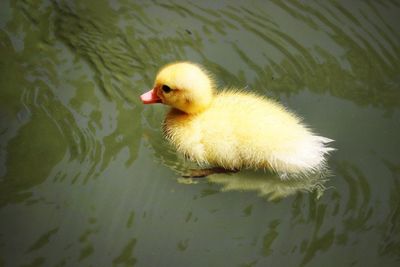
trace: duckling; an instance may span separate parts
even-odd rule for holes
[[[163,125],[164,135],[172,144],[178,152],[183,153],[186,157],[202,166],[206,165],[213,166],[216,172],[229,171],[235,171],[245,168],[257,169],[261,168],[270,170],[277,173],[283,179],[290,177],[299,177],[325,169],[327,154],[334,149],[326,145],[334,140],[316,135],[304,124],[300,118],[280,104],[265,97],[241,90],[235,89],[217,91],[214,80],[210,74],[199,65],[189,62],[178,62],[163,66],[156,76],[153,89],[141,95],[141,99],[144,104],[161,103],[171,106]]]

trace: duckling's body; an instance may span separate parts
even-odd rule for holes
[[[144,103],[150,94],[153,98],[151,103],[160,101],[173,106],[166,118],[163,126],[165,135],[176,148],[190,159],[202,165],[204,164],[221,167],[232,170],[244,168],[269,168],[283,176],[305,174],[319,170],[325,165],[325,155],[332,149],[324,145],[333,140],[314,135],[308,128],[304,126],[299,118],[274,101],[249,93],[236,90],[226,90],[218,93],[214,92],[213,83],[205,71],[196,65],[184,62],[170,65],[161,70],[157,77],[154,90],[141,96]],[[202,76],[198,79],[209,79],[210,83],[199,81],[206,86],[193,89],[189,82],[196,83],[197,75]],[[203,90],[205,95],[204,99],[200,99],[201,106],[196,106],[196,99]],[[174,100],[179,101],[178,108],[173,105]],[[171,74],[175,78],[170,80]]]

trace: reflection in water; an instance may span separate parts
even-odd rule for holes
[[[266,197],[270,200],[277,200],[299,192],[313,192],[315,191],[317,199],[321,197],[325,189],[324,183],[327,181],[326,176],[319,173],[302,179],[283,180],[273,174],[267,174],[263,172],[253,173],[255,172],[249,172],[241,174],[229,176],[218,176],[216,175],[209,178],[211,182],[223,185],[222,190],[227,191],[235,190],[242,191],[255,191],[261,196]]]
[[[168,2],[135,3],[126,0],[106,1],[67,1],[59,0],[17,1],[4,0],[0,5],[0,266],[117,266],[121,265],[134,266],[267,266],[271,265],[304,266],[330,265],[333,256],[337,266],[396,266],[400,256],[399,221],[399,152],[400,62],[399,4],[395,1],[338,1],[330,2],[290,1],[205,3],[172,1]],[[315,179],[287,184],[262,172],[243,172],[233,175],[211,176],[208,181],[187,186],[176,182],[177,174],[190,167],[163,140],[159,129],[165,111],[161,106],[144,110],[138,100],[140,94],[151,87],[152,78],[158,66],[177,60],[189,60],[199,62],[220,78],[220,86],[242,87],[280,100],[300,114],[320,133],[334,138],[339,151],[331,157],[332,177],[329,181]],[[281,201],[270,202],[257,198],[257,194]],[[330,189],[317,199],[325,186]],[[316,194],[301,194],[312,189]],[[246,195],[240,191],[254,191]]]

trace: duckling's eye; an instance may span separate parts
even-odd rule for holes
[[[165,93],[169,93],[171,90],[171,88],[169,86],[165,85],[164,86],[163,84],[162,89]]]

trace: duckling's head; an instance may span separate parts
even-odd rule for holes
[[[208,108],[211,103],[213,98],[214,84],[213,79],[202,68],[195,64],[187,62],[180,62],[167,65],[159,71],[156,77],[153,89],[146,93],[141,95],[141,99],[144,104],[159,103],[163,103],[189,114],[196,114]]]

